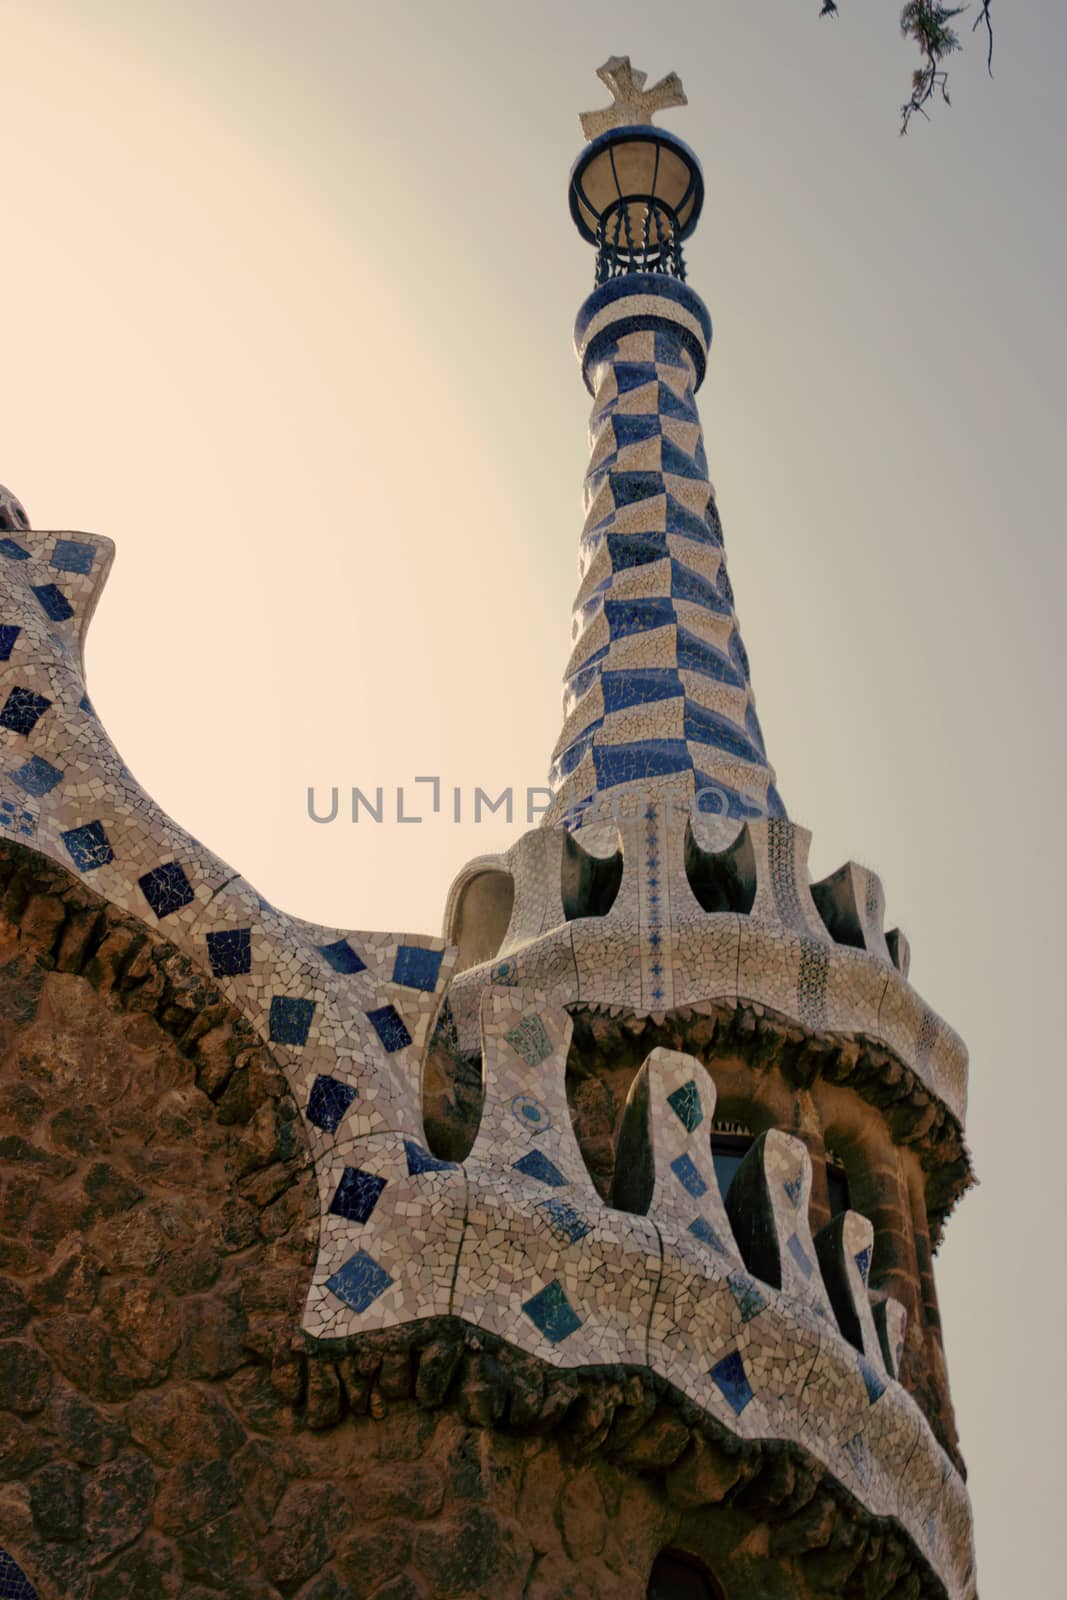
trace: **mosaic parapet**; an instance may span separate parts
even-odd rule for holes
[[[611,1206],[597,1195],[576,1142],[565,1090],[571,1020],[559,1006],[533,1005],[514,990],[490,988],[481,1001],[484,1109],[474,1146],[463,1163],[442,1162],[420,1149],[414,1167],[384,1140],[336,1153],[337,1164],[356,1159],[369,1193],[359,1250],[316,1286],[307,1331],[329,1338],[405,1324],[419,1316],[450,1315],[560,1369],[635,1366],[653,1371],[739,1439],[787,1441],[812,1454],[871,1515],[893,1519],[911,1538],[954,1600],[973,1595],[969,1511],[955,1470],[887,1362],[868,1294],[871,1225],[853,1212],[812,1240],[807,1221],[811,1163],[802,1143],[779,1131],[758,1140],[742,1171],[743,1206],[727,1215],[714,1175],[708,1137],[716,1099],[712,1081],[695,1057],[662,1049],[653,1051],[633,1083],[623,1125]]]
[[[555,1004],[612,1007],[659,1019],[676,1009],[716,1000],[756,1003],[799,1026],[878,1042],[891,1051],[961,1126],[967,1110],[967,1051],[961,1039],[914,990],[892,956],[906,961],[906,940],[883,932],[884,896],[877,874],[852,862],[821,884],[812,885],[807,866],[810,833],[784,818],[752,819],[740,824],[661,797],[634,807],[619,806],[574,834],[561,827],[529,831],[506,853],[472,862],[455,882],[446,911],[445,938],[460,949],[449,997],[463,1052],[478,1051],[480,994],[489,985],[508,985]]]
[[[448,980],[454,953],[425,935],[357,932],[311,925],[272,908],[245,880],[167,817],[141,789],[113,747],[86,694],[82,648],[86,629],[113,558],[112,542],[89,534],[33,531],[18,525],[0,536],[0,828],[81,878],[108,901],[158,930],[205,971],[266,1042],[285,1072],[303,1116],[319,1176],[323,1218],[317,1286],[351,1258],[377,1185],[372,1180],[387,1170],[390,1188],[381,1213],[419,1237],[418,1200],[401,1194],[401,1178],[415,1180],[423,1136],[419,1105],[422,1056]],[[411,1295],[432,1299],[437,1288],[409,1270]],[[439,1210],[453,1191],[437,1178],[431,1209]]]

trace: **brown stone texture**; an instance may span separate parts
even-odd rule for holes
[[[301,1123],[280,1071],[216,990],[170,947],[31,852],[1,846],[0,864],[0,1539],[47,1600],[623,1600],[644,1596],[652,1560],[666,1545],[690,1551],[716,1572],[727,1600],[835,1595],[864,1600],[941,1595],[912,1549],[860,1513],[801,1453],[718,1438],[699,1414],[647,1374],[613,1368],[558,1374],[450,1319],[343,1346],[308,1349],[295,1333],[314,1257],[317,1204]]]

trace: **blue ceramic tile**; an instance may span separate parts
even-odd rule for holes
[[[670,1163],[671,1169],[685,1190],[694,1197],[699,1197],[706,1192],[707,1186],[691,1158],[688,1154],[682,1154]]]
[[[329,1075],[319,1075],[313,1083],[309,1097],[306,1114],[308,1121],[326,1132],[335,1132],[356,1095],[355,1090]]]
[[[56,569],[86,575],[90,573],[95,559],[95,547],[86,543],[61,538],[56,544],[49,564]]]
[[[385,1050],[392,1053],[411,1045],[411,1036],[402,1018],[393,1006],[387,1005],[368,1012],[366,1014]]]
[[[365,1311],[394,1281],[390,1274],[366,1251],[360,1250],[329,1278],[326,1285],[335,1296],[357,1313]]]
[[[692,1234],[718,1253],[724,1254],[728,1253],[725,1246],[707,1221],[702,1217],[697,1217],[689,1226],[689,1230]]]
[[[795,1209],[800,1206],[802,1195],[802,1182],[799,1177],[786,1181],[783,1185],[785,1193]]]
[[[513,1168],[526,1176],[553,1187],[567,1186],[567,1180],[551,1160],[539,1150],[533,1149],[513,1163]]]
[[[158,918],[162,918],[183,908],[194,900],[194,892],[184,870],[178,862],[174,861],[162,865],[139,877],[138,884],[150,907]]]
[[[22,1570],[8,1553],[0,1549],[0,1600],[38,1600],[38,1592]]]
[[[0,538],[0,553],[10,560],[21,561],[29,559],[29,552],[10,537]]]
[[[442,958],[442,951],[401,944],[397,949],[392,976],[392,982],[429,992],[435,990]]]
[[[740,1415],[753,1397],[753,1391],[749,1382],[742,1358],[738,1351],[734,1351],[710,1369],[709,1375],[736,1414]]]
[[[28,735],[41,717],[51,706],[51,700],[24,687],[15,686],[11,690],[0,714],[0,725],[22,735]]]
[[[54,584],[32,586],[32,590],[45,614],[51,621],[58,622],[67,620],[74,615],[73,609],[64,593]]]
[[[0,661],[5,661],[9,659],[14,645],[21,630],[18,625],[0,624]]]
[[[530,1067],[537,1067],[552,1054],[552,1045],[542,1019],[536,1015],[531,1015],[524,1018],[513,1028],[506,1032],[505,1039]]]
[[[19,768],[11,774],[12,779],[27,793],[38,798],[48,793],[61,782],[63,775],[62,771],[40,756],[34,755]]]
[[[246,974],[251,970],[251,928],[207,933],[206,939],[211,969],[214,976],[232,976]]]
[[[102,823],[97,820],[64,832],[60,836],[76,867],[82,871],[91,871],[109,863],[115,858]]]
[[[409,1175],[417,1175],[428,1172],[460,1170],[456,1163],[437,1158],[414,1140],[405,1139],[404,1143]]]
[[[744,1323],[748,1322],[766,1308],[767,1302],[753,1279],[743,1272],[736,1271],[728,1274],[727,1283],[741,1312]]]
[[[550,1229],[559,1242],[563,1244],[576,1243],[591,1231],[591,1225],[585,1221],[573,1207],[560,1199],[552,1198],[539,1203],[535,1209],[545,1217]]]
[[[581,1326],[581,1320],[574,1311],[558,1281],[554,1281],[525,1302],[522,1309],[539,1330],[553,1345],[561,1343]]]
[[[865,1437],[861,1431],[844,1444],[845,1452],[862,1481],[866,1481],[870,1473],[870,1463],[867,1444]]]
[[[872,1405],[885,1393],[887,1385],[878,1372],[865,1357],[860,1356],[859,1364],[869,1401]]]
[[[797,1234],[793,1233],[787,1242],[787,1248],[794,1261],[805,1277],[810,1278],[813,1270],[812,1264]]]
[[[551,1115],[543,1104],[532,1096],[520,1095],[512,1099],[512,1112],[524,1127],[533,1134],[539,1134],[548,1130],[552,1124]]]
[[[362,1224],[369,1219],[387,1182],[385,1178],[351,1167],[346,1167],[328,1210],[349,1220]]]
[[[699,1126],[703,1119],[703,1113],[698,1089],[695,1080],[691,1079],[667,1096],[667,1101],[687,1131],[691,1133]]]
[[[295,1046],[306,1045],[316,1002],[305,998],[275,995],[271,999],[269,1017],[269,1035],[272,1042]]]
[[[857,1253],[854,1259],[862,1281],[866,1285],[867,1283],[871,1260],[871,1248],[867,1246]]]
[[[676,670],[669,668],[647,668],[645,669],[604,671],[601,680],[605,713],[610,714],[638,704],[643,704],[684,696],[684,690]]]
[[[609,475],[612,497],[616,507],[633,504],[665,493],[662,476],[658,472],[648,471],[611,471]]]
[[[319,947],[320,952],[330,967],[339,974],[350,975],[366,970],[365,964],[346,939],[340,939],[333,943]]]
[[[602,745],[594,748],[593,756],[598,785],[602,789],[619,784],[692,770],[692,759],[684,740],[658,739],[618,745]]]

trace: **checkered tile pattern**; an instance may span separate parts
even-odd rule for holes
[[[613,342],[601,343],[587,373],[595,394],[591,431],[592,456],[585,487],[587,518],[581,542],[582,580],[575,607],[575,646],[566,676],[564,729],[554,754],[550,780],[558,795],[549,820],[569,806],[579,824],[596,794],[628,784],[654,795],[662,781],[688,777],[689,794],[710,791],[705,809],[738,817],[784,814],[767,758],[751,690],[748,661],[738,626],[694,396],[696,374],[692,357],[679,332],[667,326],[622,334]]]

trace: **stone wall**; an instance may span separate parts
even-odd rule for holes
[[[277,1600],[417,1600],[421,1597],[637,1600],[658,1550],[677,1545],[705,1558],[730,1600],[836,1594],[903,1600],[940,1593],[901,1535],[862,1517],[800,1452],[722,1438],[663,1384],[618,1368],[559,1375],[450,1319],[311,1353],[293,1336],[315,1253],[317,1205],[297,1111],[268,1054],[183,956],[34,853],[0,846],[0,1539],[47,1600]]]

